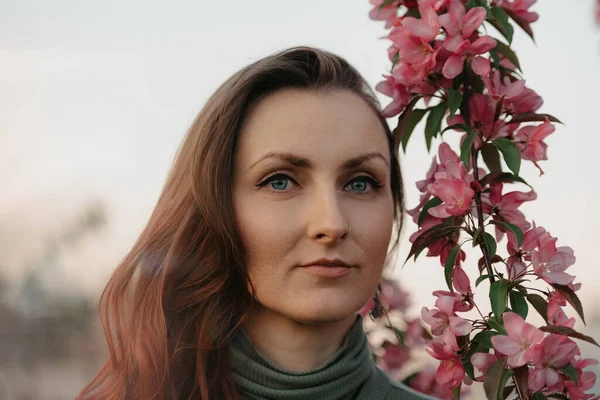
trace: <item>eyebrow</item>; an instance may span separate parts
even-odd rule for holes
[[[298,156],[287,152],[269,152],[262,157],[247,168],[249,170],[262,161],[266,159],[273,158],[287,162],[296,167],[311,169],[315,164],[307,158]],[[389,161],[379,152],[375,151],[373,152],[368,152],[352,158],[346,161],[342,164],[341,169],[350,169],[355,168],[370,160],[378,158],[384,161],[389,168]]]

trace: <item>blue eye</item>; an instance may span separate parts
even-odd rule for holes
[[[277,178],[279,179],[275,179],[270,182],[271,187],[276,190],[284,190],[287,188],[289,180],[282,178]]]
[[[292,178],[285,174],[281,173],[276,174],[272,175],[264,180],[255,186],[260,187],[270,185],[270,188],[275,191],[283,191],[288,189],[290,182],[294,182]]]
[[[383,186],[379,181],[369,176],[359,176],[350,181],[344,188],[344,190],[367,195],[382,188]],[[264,180],[256,185],[258,187],[263,187],[269,185],[271,190],[278,192],[282,192],[290,189],[290,184],[297,184],[289,175],[282,173],[277,173],[268,177]]]
[[[355,190],[361,192],[367,190],[367,182],[363,180],[356,180],[350,183],[350,184],[353,190]]]
[[[380,182],[373,178],[368,176],[361,176],[352,180],[348,185],[351,189],[349,190],[362,194],[370,194],[369,188],[369,184],[373,190],[377,190],[384,186]]]

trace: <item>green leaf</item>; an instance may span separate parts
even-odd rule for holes
[[[497,245],[496,241],[492,235],[486,232],[483,232],[483,239],[485,244],[486,250],[490,260],[493,258],[496,253]]]
[[[502,152],[505,161],[508,167],[513,173],[516,177],[519,175],[521,160],[521,155],[519,150],[515,143],[509,139],[503,138],[498,138],[493,140],[494,145]]]
[[[526,364],[522,366],[514,369],[514,373],[513,380],[515,384],[519,389],[519,392],[525,394],[528,390],[529,368]]]
[[[534,35],[532,30],[530,24],[522,18],[510,10],[505,10],[506,12],[510,17],[518,25],[535,41]]]
[[[401,17],[413,17],[417,19],[421,19],[420,13],[418,9],[419,8],[409,8],[405,14]]]
[[[547,119],[552,122],[564,124],[560,120],[550,114],[539,114],[531,112],[532,113],[522,113],[515,116],[508,122],[508,124],[526,122],[542,122]]]
[[[447,257],[445,262],[444,269],[445,279],[448,287],[451,292],[454,292],[452,281],[452,273],[460,249],[460,245],[456,245],[450,252]]]
[[[432,108],[427,118],[425,132],[426,143],[428,151],[430,150],[432,138],[437,136],[437,135],[440,130],[443,117],[444,117],[447,106],[448,105],[444,102]]]
[[[460,107],[462,103],[463,98],[462,93],[458,90],[450,88],[448,88],[447,91],[448,104],[450,112],[450,118],[453,118],[456,112]]]
[[[548,322],[547,311],[548,303],[543,297],[537,294],[528,294],[526,297],[529,302],[536,310],[542,317],[547,324]]]
[[[486,348],[491,349],[493,346],[491,340],[492,337],[498,335],[499,333],[488,330],[485,330],[480,332],[473,337],[472,341],[480,343],[486,347]]]
[[[519,280],[511,281],[507,284],[507,288],[510,290],[516,287],[518,290],[520,283],[527,282],[528,282],[531,280],[525,279],[517,279]]]
[[[578,384],[578,376],[577,369],[570,363],[563,367],[559,369],[572,380],[577,386]]]
[[[533,189],[525,180],[520,177],[507,172],[490,172],[478,181],[482,187],[495,182],[507,183],[506,182],[510,183],[519,182],[524,184],[528,186],[533,190]]]
[[[482,147],[480,151],[483,159],[486,165],[490,171],[496,171],[501,172],[502,170],[498,150],[493,144],[488,142]]]
[[[497,69],[498,69],[500,61],[500,59],[498,53],[495,49],[490,50],[490,51],[492,66]]]
[[[396,64],[399,60],[399,52],[396,52],[393,56],[391,62],[392,60],[392,65],[391,70],[393,70]]]
[[[475,134],[471,131],[466,137],[461,145],[461,153],[460,157],[468,171],[469,168],[472,144],[475,138]]]
[[[405,153],[407,144],[416,126],[422,119],[427,112],[427,110],[423,109],[413,109],[411,113],[407,115],[404,124],[401,134],[401,138],[402,148]]]
[[[379,11],[383,8],[393,3],[395,1],[393,0],[384,0],[380,6],[379,5],[378,11]]]
[[[502,8],[492,7],[490,10],[490,12],[495,19],[487,21],[491,24],[507,39],[509,44],[511,45],[514,33],[514,29],[508,20],[508,15]]]
[[[490,318],[486,321],[490,326],[491,327],[501,334],[506,335],[507,335],[507,333],[504,327],[503,322],[499,322],[496,318]],[[499,321],[502,321],[501,317]]]
[[[517,226],[513,224],[507,222],[494,220],[491,220],[490,223],[501,227],[515,234],[519,248],[520,248],[524,237],[524,235],[521,229]]]
[[[535,392],[530,399],[531,400],[547,400],[547,398],[544,394],[540,392]]]
[[[492,399],[494,400],[503,399],[503,390],[510,375],[510,370],[504,368],[505,360],[506,359],[502,358],[492,364],[488,369],[484,377],[484,388],[487,399]]]
[[[412,114],[414,107],[418,101],[423,97],[421,96],[414,96],[406,106],[399,116],[398,119],[397,125],[392,132],[394,140],[394,148],[398,147],[401,140],[403,139],[405,128],[407,118]],[[409,137],[412,133],[412,129],[408,134]]]
[[[538,328],[544,332],[553,333],[562,335],[578,339],[587,342],[596,346],[600,348],[600,346],[594,339],[589,336],[583,334],[574,330],[574,329],[564,326],[547,325],[549,326],[545,326]]]
[[[556,284],[551,284],[552,287],[559,292],[562,297],[566,299],[569,303],[576,311],[584,323],[585,325],[585,321],[583,309],[581,302],[577,295],[574,293],[572,289],[567,286]]]
[[[488,274],[484,274],[486,275],[482,275],[477,278],[475,286],[477,287],[480,283],[489,278],[491,276]]]
[[[497,52],[501,54],[505,57],[511,62],[520,70],[522,71],[518,58],[514,52],[509,46],[502,42],[498,40],[497,39],[497,44],[495,48]]]
[[[503,95],[497,100],[496,104],[494,116],[494,121],[500,120],[499,119],[502,112],[504,100],[505,96]]]
[[[510,304],[513,311],[519,315],[524,319],[526,319],[528,312],[528,305],[523,294],[518,291],[510,291],[509,296]]]
[[[421,211],[418,218],[418,226],[421,226],[422,223],[425,218],[428,214],[428,210],[439,205],[443,202],[439,197],[434,197],[432,198],[426,202]]]
[[[472,127],[466,124],[452,124],[454,125],[447,126],[442,132],[442,134],[447,131],[450,130],[461,130],[465,131],[469,133],[473,133]]]
[[[553,393],[548,396],[548,398],[553,399],[566,400],[570,400],[566,395],[559,393]]]
[[[500,279],[491,284],[489,294],[491,303],[492,311],[496,317],[496,318],[501,319],[505,309],[507,300],[507,288],[505,279]]]
[[[404,263],[406,263],[414,254],[415,260],[422,251],[428,246],[435,241],[441,238],[452,234],[461,230],[460,226],[447,225],[442,223],[435,226],[420,234],[415,240],[412,245],[407,258]]]

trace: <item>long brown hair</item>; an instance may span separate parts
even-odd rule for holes
[[[403,218],[403,198],[401,177],[394,139],[382,115],[376,98],[361,75],[343,59],[326,51],[307,47],[296,47],[260,59],[236,73],[217,89],[196,118],[180,146],[157,204],[144,230],[111,277],[101,297],[99,310],[111,356],[98,374],[82,391],[77,399],[152,400],[190,399],[219,400],[237,399],[237,395],[228,365],[228,339],[241,324],[252,301],[249,278],[245,270],[243,248],[236,228],[232,202],[232,175],[233,157],[238,133],[251,106],[267,95],[283,88],[295,88],[309,90],[349,90],[362,97],[379,117],[389,139],[391,158],[391,187],[394,199],[396,234],[390,249],[391,255],[397,247]]]

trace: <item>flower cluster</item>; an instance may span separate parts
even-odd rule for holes
[[[518,57],[511,47],[515,23],[533,38],[531,26],[539,17],[531,8],[536,0],[371,0],[371,19],[384,21],[389,32],[385,38],[392,42],[387,53],[393,67],[375,89],[392,99],[383,111],[387,118],[398,116],[395,139],[405,150],[416,125],[426,117],[424,134],[428,150],[435,137],[441,141],[426,178],[415,183],[421,194],[418,204],[408,212],[418,228],[410,237],[412,245],[408,258],[417,258],[425,249],[427,256],[439,258],[448,289],[434,291],[435,307],[421,309],[422,320],[430,327],[431,337],[426,339],[426,351],[440,362],[434,378],[438,386],[451,392],[452,398],[460,397],[461,387],[483,380],[488,398],[543,398],[598,399],[587,392],[595,383],[596,375],[583,369],[597,362],[583,357],[575,339],[597,344],[593,339],[574,330],[575,319],[564,311],[568,302],[584,321],[583,309],[576,293],[581,286],[569,269],[576,261],[573,248],[557,245],[558,239],[526,216],[520,208],[526,202],[536,200],[537,194],[519,174],[522,160],[530,161],[543,174],[541,162],[547,160],[546,138],[553,133],[559,120],[548,114],[537,113],[544,101],[535,91],[527,86],[521,75]],[[468,242],[480,249],[475,287],[486,281],[490,284],[488,300],[491,312],[484,314],[476,301],[470,279],[466,272],[467,253],[461,248]],[[383,361],[389,370],[405,363],[406,348],[386,346]],[[526,322],[530,306],[544,319],[545,325],[538,327]],[[427,392],[433,375],[424,371],[415,385]],[[460,135],[460,152],[455,152],[443,137],[452,134]],[[502,240],[506,240],[506,257],[497,251]],[[489,27],[494,27],[501,37],[491,37]],[[515,184],[527,189],[510,190]],[[477,315],[476,319],[468,319],[466,313]]]
[[[401,287],[398,282],[392,279],[382,279],[379,298],[385,310],[385,317],[374,319],[375,323],[369,319],[365,318],[365,328],[371,338],[378,336],[383,337],[383,341],[376,344],[371,342],[378,365],[390,376],[402,381],[416,390],[444,400],[453,400],[453,395],[451,389],[440,386],[436,380],[436,369],[426,368],[420,371],[407,374],[406,370],[417,354],[425,352],[425,345],[432,337],[424,327],[420,318],[407,318],[407,312],[412,303],[408,292]],[[376,303],[371,299],[360,312],[363,316],[373,312]],[[467,393],[466,387],[463,392]]]

